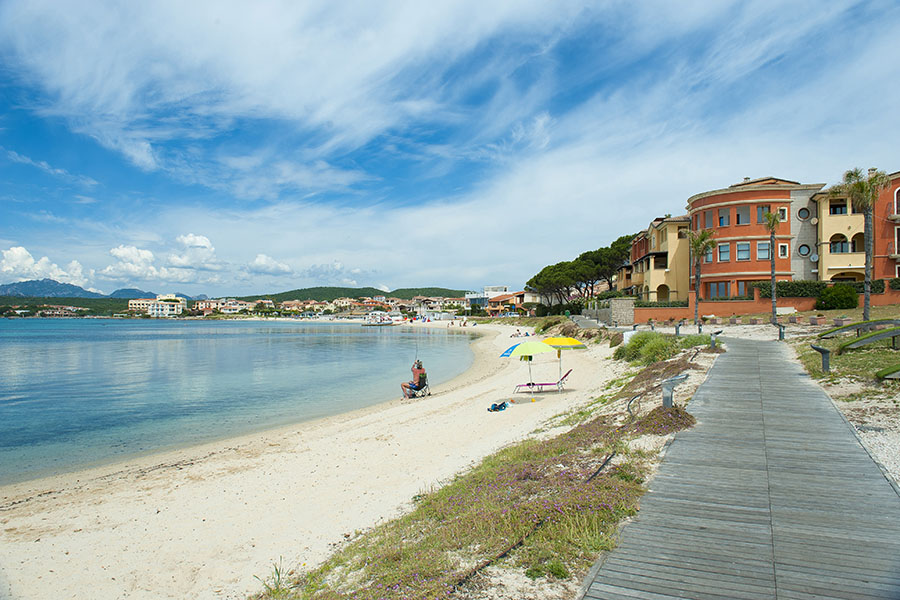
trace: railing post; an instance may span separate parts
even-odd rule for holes
[[[678,337],[680,336],[680,331],[681,323],[677,323],[676,325],[675,323],[675,336]]]
[[[831,351],[825,348],[811,344],[811,348],[821,354],[822,362],[822,368],[823,372],[830,372],[830,357]]]
[[[638,325],[636,322],[632,327],[632,331],[636,331],[637,327],[638,327]]]
[[[717,336],[721,334],[724,330],[720,330],[713,332],[710,336],[710,348],[715,350],[716,346]]]
[[[779,323],[772,323],[775,325],[779,328],[779,341],[784,341],[785,337],[785,327],[783,324]]]
[[[673,396],[674,388],[685,380],[688,376],[687,374],[683,374],[665,380],[661,383],[662,389],[662,404],[664,408],[670,408],[674,405]]]

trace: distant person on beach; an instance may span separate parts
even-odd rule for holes
[[[420,389],[420,377],[425,374],[425,371],[420,360],[416,360],[413,364],[411,369],[413,377],[412,381],[401,383],[401,388],[404,398],[411,398],[414,392]]]

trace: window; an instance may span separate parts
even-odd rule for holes
[[[765,215],[770,209],[769,205],[757,205],[757,223],[765,223]]]
[[[743,225],[750,224],[750,206],[738,206],[735,210],[735,225]]]
[[[713,212],[714,211],[710,210],[709,211],[705,211],[704,215],[705,219],[705,228],[712,228],[713,226]]]
[[[730,222],[729,217],[729,208],[722,208],[718,210],[718,226],[721,227],[729,226]]]
[[[737,281],[737,296],[744,296],[748,295],[747,292],[747,282],[743,281]]]
[[[864,233],[858,233],[852,237],[850,245],[850,252],[860,253],[865,251],[864,237]]]
[[[787,258],[789,255],[789,245],[787,244],[779,244],[778,249],[779,255],[778,253],[779,258]]]
[[[900,214],[900,188],[898,188],[895,192],[895,199],[894,214]]]
[[[725,281],[720,282],[712,282],[708,283],[708,296],[710,299],[717,298],[729,298],[729,282]]]
[[[718,262],[726,262],[730,261],[730,243],[718,244]]]
[[[704,256],[704,262],[707,263],[711,263],[713,260],[713,249],[710,247],[706,252]]]
[[[798,247],[798,253],[802,256],[808,256],[810,253],[810,248],[808,245],[804,244]]]
[[[802,220],[805,220],[809,218],[810,214],[810,210],[804,207],[805,208],[800,208],[798,211],[798,218]]]
[[[847,214],[847,204],[845,199],[835,199],[830,201],[829,208],[829,214],[834,215],[842,215]]]
[[[749,261],[751,257],[750,246],[750,242],[738,242],[736,245],[736,259],[739,261]]]
[[[769,252],[770,250],[770,246],[769,242],[757,242],[757,260],[769,260],[770,256]]]
[[[787,222],[788,218],[788,211],[787,207],[779,207],[778,209],[778,213],[780,222]]]
[[[836,234],[830,239],[830,243],[829,245],[831,253],[849,253],[849,243],[846,237],[840,234]]]

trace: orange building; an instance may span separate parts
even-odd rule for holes
[[[873,271],[872,275],[873,279],[887,279],[900,277],[900,171],[889,175],[892,184],[880,194],[874,209]]]
[[[813,280],[818,278],[817,259],[817,207],[811,196],[823,188],[825,184],[807,184],[770,177],[752,180],[748,179],[727,188],[697,194],[688,199],[687,208],[693,231],[708,229],[714,230],[715,246],[702,260],[700,297],[707,299],[717,299],[752,296],[751,282],[771,279],[770,253],[774,252],[776,259],[776,280]],[[775,237],[775,248],[770,248],[770,235],[765,226],[765,212],[777,212],[781,218]],[[693,290],[694,278],[692,271],[690,284]]]

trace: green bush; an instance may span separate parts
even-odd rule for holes
[[[690,334],[678,338],[679,347],[684,348],[689,348],[697,346],[705,346],[710,344],[710,336],[707,334]]]
[[[603,300],[611,298],[616,298],[624,296],[623,292],[616,290],[609,290],[596,295],[593,297],[597,300]]]
[[[823,290],[827,287],[827,282],[819,281],[798,280],[796,281],[777,281],[776,286],[778,297],[818,297]],[[751,284],[751,286],[759,289],[761,298],[771,298],[771,282],[767,281],[759,281]]]
[[[858,307],[859,296],[854,286],[843,283],[836,283],[835,285],[822,291],[817,300],[816,305],[816,309],[820,310],[837,309],[852,309]]]
[[[900,278],[892,278],[889,282],[889,287],[894,290],[900,290]]]
[[[643,345],[640,350],[640,362],[647,365],[670,358],[678,348],[671,338],[660,336],[650,340]]]
[[[688,300],[655,301],[654,302],[637,300],[635,303],[635,307],[688,307]]]
[[[646,331],[636,333],[632,336],[627,344],[617,347],[613,357],[620,360],[625,360],[629,362],[634,362],[640,357],[641,347],[653,339],[661,336],[661,334]]]
[[[541,317],[551,315],[561,315],[568,311],[573,315],[580,315],[585,303],[580,299],[576,299],[569,303],[563,304],[557,304],[548,306],[541,304],[536,307],[536,316]]]
[[[883,279],[871,281],[871,293],[879,294],[884,293],[885,283]],[[864,294],[864,282],[860,282],[848,282],[848,284],[852,286],[856,290],[858,294]]]

